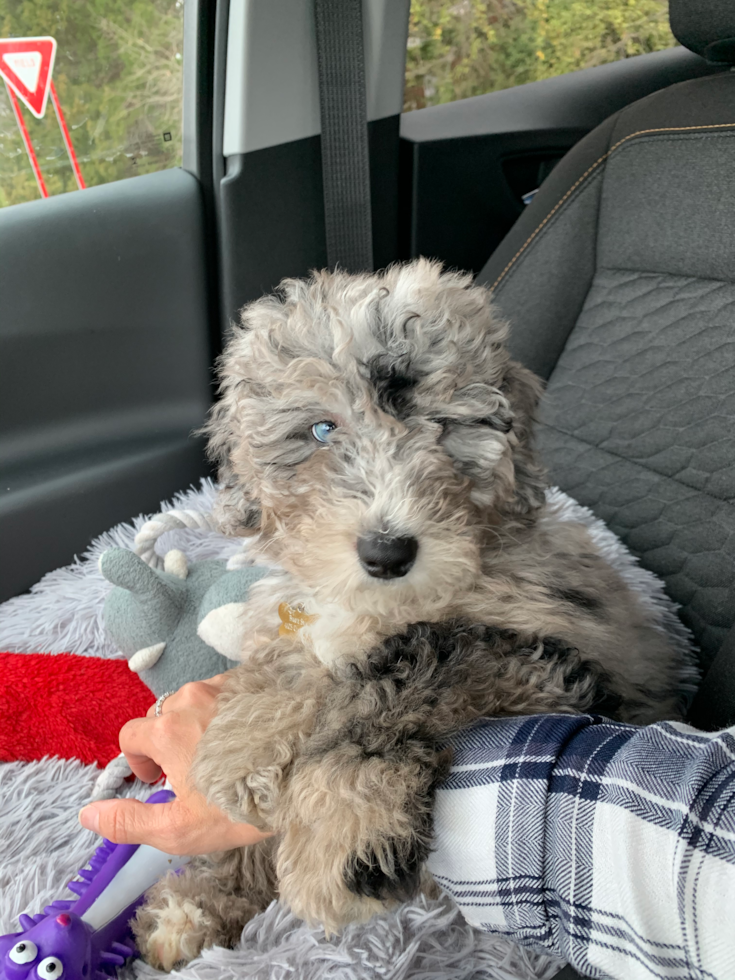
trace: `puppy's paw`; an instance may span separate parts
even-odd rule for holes
[[[184,898],[171,889],[162,889],[153,900],[140,908],[133,923],[133,930],[138,948],[145,961],[156,968],[169,972],[178,964],[184,964],[195,958],[206,945],[210,945],[213,928],[212,918],[189,898]]]
[[[431,824],[426,827],[426,833],[420,833],[408,839],[394,839],[384,841],[379,851],[369,845],[362,853],[353,853],[348,856],[343,869],[343,878],[346,886],[355,896],[376,900],[387,905],[396,901],[405,901],[415,896],[420,889],[424,875],[423,866],[429,855],[430,850]]]
[[[325,692],[332,682],[324,665],[301,650],[292,650],[283,640],[264,647],[256,652],[248,663],[229,672],[226,687],[218,699],[217,712],[199,742],[191,772],[194,783],[201,793],[234,820],[249,822],[261,828],[271,827],[293,764],[311,731]]]
[[[417,895],[426,881],[425,863],[431,847],[433,830],[432,816],[435,788],[449,767],[449,752],[410,741],[378,751],[366,752],[363,745],[352,742],[344,743],[315,759],[301,760],[290,778],[288,796],[290,818],[279,846],[277,867],[281,899],[299,916],[311,922],[320,922],[332,932],[352,922],[365,920],[397,902]]]
[[[328,817],[320,826],[292,824],[283,837],[277,856],[280,898],[299,917],[311,923],[320,923],[329,935],[338,932],[350,923],[365,921],[400,902],[414,897],[422,890],[429,877],[424,866],[429,853],[430,825],[426,836],[390,837],[374,825],[372,840],[359,840],[361,829],[355,820],[352,827],[340,827]]]

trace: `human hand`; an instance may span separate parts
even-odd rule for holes
[[[79,811],[80,824],[116,843],[149,844],[171,854],[190,855],[226,850],[259,842],[269,835],[247,824],[233,822],[192,787],[188,777],[198,742],[215,713],[215,702],[227,675],[221,674],[207,680],[187,684],[164,700],[160,717],[154,717],[154,705],[148,710],[147,717],[130,720],[120,731],[120,746],[134,774],[147,783],[155,782],[164,771],[177,797],[172,802],[150,806],[135,800],[107,800],[90,804]]]

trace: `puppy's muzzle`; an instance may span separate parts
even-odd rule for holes
[[[357,544],[358,556],[363,567],[371,576],[384,579],[398,578],[406,575],[415,562],[418,549],[418,541],[412,537],[397,537],[382,533],[376,533],[358,539]]]

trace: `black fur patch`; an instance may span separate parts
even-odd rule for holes
[[[406,852],[399,854],[396,845],[388,845],[392,857],[393,871],[389,874],[383,871],[375,855],[367,860],[353,856],[349,861],[343,872],[345,882],[349,890],[358,895],[382,901],[393,900],[405,901],[414,896],[419,888],[421,877],[421,869],[430,852],[430,846],[417,838],[413,841]],[[429,835],[432,827],[428,827]]]
[[[623,698],[612,690],[612,677],[596,662],[581,659],[578,650],[570,647],[563,641],[557,638],[548,637],[543,640],[543,659],[556,661],[562,664],[566,662],[568,666],[563,678],[565,689],[569,691],[579,684],[588,684],[593,693],[593,699],[585,710],[611,717],[615,717],[623,702]]]
[[[592,713],[600,714],[608,718],[616,718],[619,711],[623,704],[623,700],[622,696],[604,688],[598,688],[598,692],[596,698],[593,702],[588,710]]]
[[[385,355],[375,355],[368,364],[370,380],[375,390],[378,404],[382,410],[400,419],[405,418],[409,413],[411,401],[411,393],[416,384],[418,379],[407,372],[405,367],[398,362],[391,360]]]
[[[610,689],[611,679],[607,672],[596,663],[581,660],[577,667],[571,671],[565,678],[565,687],[569,689],[579,682],[588,681],[593,692],[593,698],[586,710],[592,713],[601,714],[607,717],[615,717],[621,706],[623,701],[622,697]]]
[[[436,417],[431,420],[445,427],[451,425],[474,426],[483,426],[506,434],[511,431],[513,424],[512,418],[496,416],[474,417],[461,417],[457,418],[443,417]]]
[[[549,595],[589,612],[598,612],[602,607],[602,603],[598,598],[580,590],[572,589],[550,589]]]
[[[410,839],[388,842],[388,862],[393,868],[388,872],[384,871],[374,853],[367,859],[352,856],[343,872],[344,880],[349,890],[356,894],[382,901],[391,900],[405,901],[416,895],[420,885],[422,866],[429,856],[433,837],[433,806],[436,787],[446,775],[449,767],[449,756],[447,755],[435,770],[435,777],[429,786],[426,794],[414,800],[411,816],[412,833]]]
[[[561,660],[569,657],[578,655],[578,651],[574,648],[569,646],[566,642],[559,638],[555,637],[545,637],[542,641],[542,653],[541,655],[544,660]]]
[[[260,525],[261,519],[261,510],[257,506],[253,505],[247,512],[240,524],[245,529],[251,529],[256,528]]]
[[[369,676],[375,677],[393,673],[399,665],[414,666],[421,655],[429,654],[441,665],[454,658],[458,658],[475,647],[478,642],[489,643],[499,640],[509,640],[515,635],[508,631],[457,619],[434,623],[420,622],[409,625],[403,633],[394,635],[383,641],[382,645],[371,652],[368,659]]]

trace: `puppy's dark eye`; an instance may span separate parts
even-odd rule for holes
[[[316,441],[323,444],[327,444],[329,441],[331,433],[337,428],[336,424],[328,420],[324,420],[311,425],[311,433]]]

